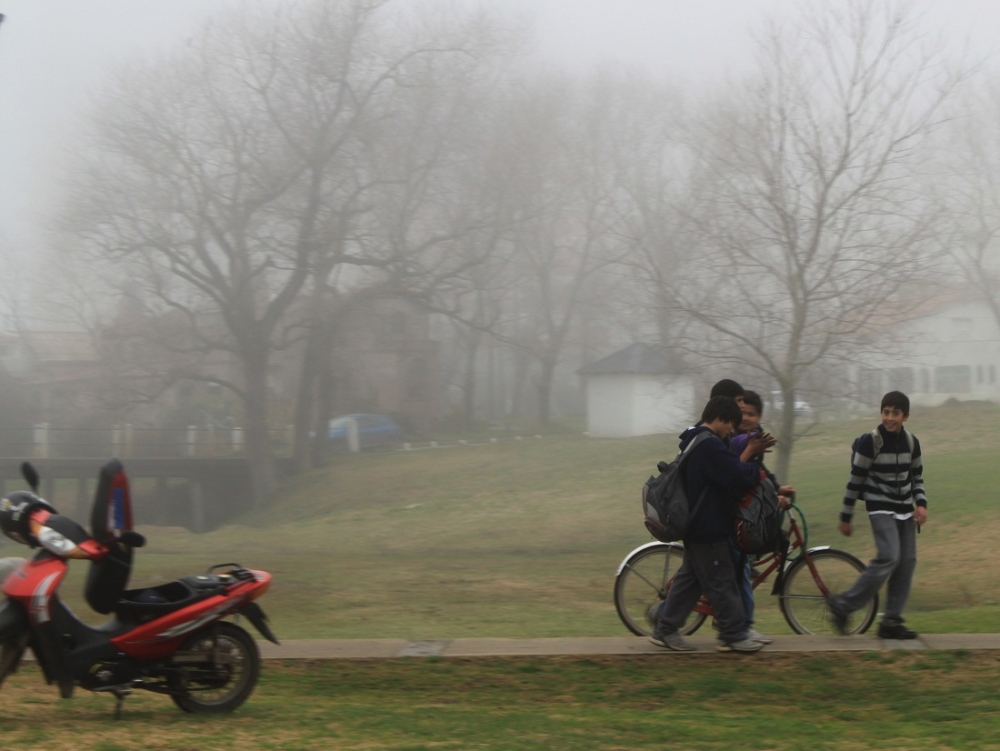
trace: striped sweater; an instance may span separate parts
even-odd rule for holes
[[[898,434],[889,433],[879,424],[878,430],[883,440],[883,447],[876,458],[873,436],[869,432],[855,440],[853,446],[851,475],[846,490],[840,518],[842,522],[851,522],[856,501],[860,498],[864,498],[868,514],[892,514],[899,519],[910,518],[914,511],[914,505],[926,507],[927,503],[922,478],[922,462],[920,444],[916,437],[910,434],[913,442],[912,456],[904,427]]]

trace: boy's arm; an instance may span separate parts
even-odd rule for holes
[[[855,505],[863,489],[864,484],[872,466],[874,457],[874,445],[870,435],[866,434],[856,440],[852,447],[852,463],[851,472],[845,493],[840,518],[840,524],[839,528],[842,534],[849,536],[851,532],[851,526]]]
[[[919,442],[920,441],[913,435],[914,447],[911,459],[910,474],[912,493],[912,497],[916,506],[915,519],[918,524],[923,524],[927,517],[927,511],[928,503],[926,498],[922,475],[923,464],[922,463],[922,454]]]
[[[703,449],[712,454],[706,457],[712,469],[712,476],[708,478],[710,482],[726,489],[742,492],[753,489],[760,483],[760,469],[759,465],[743,462],[720,441],[709,440],[702,444]]]
[[[732,436],[729,443],[732,453],[738,457],[741,455],[746,446],[750,436],[748,433],[743,433]]]

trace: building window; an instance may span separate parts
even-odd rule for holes
[[[421,358],[416,358],[410,362],[407,368],[407,393],[408,397],[416,399],[422,398],[426,396],[428,379],[427,364],[425,360]]]
[[[888,390],[897,390],[905,393],[909,393],[913,392],[914,382],[914,373],[913,368],[909,367],[888,368]]]
[[[406,336],[406,315],[401,312],[393,312],[389,318],[389,328],[388,330],[389,336],[394,338]]]
[[[973,318],[951,318],[951,324],[952,336],[960,338],[967,339],[972,336],[973,328]]]
[[[971,366],[943,366],[934,368],[935,376],[935,393],[971,393]]]
[[[862,404],[879,404],[881,397],[884,393],[882,389],[882,373],[879,369],[861,368],[858,374],[858,395],[859,399]]]

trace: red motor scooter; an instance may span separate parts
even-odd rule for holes
[[[0,500],[0,529],[9,538],[39,550],[32,559],[21,561],[3,581],[4,602],[0,603],[0,682],[17,669],[26,648],[31,648],[48,683],[56,683],[63,698],[71,698],[75,686],[116,696],[115,716],[119,717],[123,700],[135,688],[166,694],[184,711],[205,713],[234,711],[251,695],[259,676],[260,658],[256,643],[245,629],[223,618],[242,615],[268,640],[278,644],[256,599],[267,591],[272,576],[231,563],[211,567],[208,574],[187,576],[153,588],[127,590],[134,549],[145,545],[145,537],[133,530],[129,482],[121,464],[114,459],[101,468],[91,519],[92,535],[37,495],[38,472],[26,461],[20,469],[33,492],[17,491]],[[78,620],[58,596],[58,588],[67,572],[70,558],[91,561],[84,592],[87,603],[98,613],[112,616],[108,622],[95,628]]]

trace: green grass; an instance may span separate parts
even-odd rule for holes
[[[676,439],[670,436],[609,440],[564,436],[413,452],[340,456],[327,468],[288,480],[281,494],[235,524],[200,536],[179,528],[142,527],[151,544],[138,552],[133,585],[144,585],[203,570],[207,565],[233,560],[274,573],[274,585],[262,601],[280,638],[342,638],[365,637],[444,638],[479,636],[521,637],[625,634],[611,602],[615,568],[630,550],[649,539],[640,521],[639,488],[658,460],[676,452]],[[922,439],[931,520],[918,539],[919,557],[908,621],[919,632],[1000,631],[1000,601],[994,579],[1000,560],[1000,517],[993,472],[1000,438],[1000,409],[996,405],[962,404],[915,412],[907,425]],[[836,527],[853,438],[876,423],[872,420],[822,424],[815,434],[798,441],[791,478],[809,521],[810,542],[845,548],[867,561],[874,549],[863,514],[851,539],[839,536]],[[758,594],[758,628],[764,632],[790,633],[772,596]],[[84,566],[78,564],[62,591],[70,596],[81,591]],[[7,544],[2,554],[19,554],[23,549]],[[70,602],[82,616],[87,610],[71,597]]]
[[[233,716],[183,715],[166,697],[137,693],[126,701],[122,722],[111,721],[113,699],[79,692],[71,702],[58,700],[54,688],[44,686],[34,667],[26,668],[3,691],[19,700],[7,702],[0,718],[3,749],[72,748],[83,751],[280,750],[395,749],[584,750],[597,749],[823,749],[1000,749],[1000,701],[994,689],[1000,677],[1000,654],[979,652],[893,653],[822,655],[759,654],[749,657],[722,655],[573,658],[435,659],[283,663],[267,663],[257,691]]]

